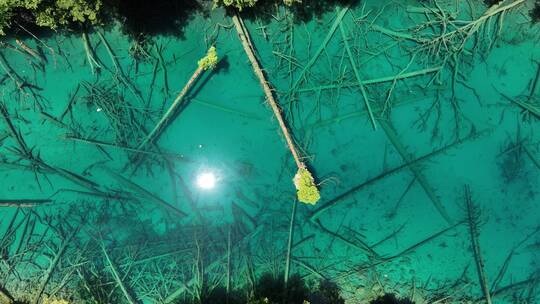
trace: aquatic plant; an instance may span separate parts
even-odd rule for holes
[[[295,186],[297,190],[297,196],[299,201],[304,203],[313,205],[317,203],[320,198],[320,194],[316,184],[312,175],[306,167],[302,167],[298,169],[298,170],[293,180]]]

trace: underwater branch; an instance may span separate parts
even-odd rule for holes
[[[183,101],[185,96],[190,89],[195,83],[198,78],[205,70],[213,68],[216,66],[218,60],[216,51],[215,47],[210,47],[206,56],[201,59],[198,63],[198,67],[180,92],[172,103],[165,114],[161,118],[152,130],[139,145],[137,148],[139,150],[143,150],[148,143],[152,142],[159,137],[161,133],[164,129],[169,121],[174,115]]]

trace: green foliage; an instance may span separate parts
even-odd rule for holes
[[[94,24],[98,21],[98,15],[102,5],[101,0],[57,0],[53,2],[47,3],[40,9],[35,11],[36,20],[36,24],[40,26],[48,27],[55,29],[60,26],[67,25],[74,22],[82,23],[87,22]]]
[[[57,29],[60,27],[80,23],[86,23],[94,24],[99,23],[99,18],[103,5],[102,0],[0,0],[0,34],[5,35],[5,30],[10,27],[11,22],[16,13],[25,12],[34,17],[34,21],[36,25],[53,29]]]
[[[320,198],[320,194],[316,184],[315,185],[314,179],[308,169],[302,166],[297,172],[293,180],[297,191],[297,196],[299,201],[304,203],[309,204],[315,205]]]
[[[12,17],[12,12],[8,6],[1,0],[0,1],[0,35],[5,35],[5,34],[4,30],[8,28],[10,24],[10,21]]]

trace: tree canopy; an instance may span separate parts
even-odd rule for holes
[[[40,27],[54,29],[76,23],[86,23],[95,24],[100,22],[100,14],[102,10],[103,4],[101,0],[0,0],[0,34],[4,35],[13,26],[13,22],[18,19],[23,20],[27,23],[32,23]]]

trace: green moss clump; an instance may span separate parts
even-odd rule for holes
[[[320,198],[320,194],[316,184],[312,175],[307,168],[303,167],[297,171],[293,181],[297,190],[297,196],[299,201],[303,203],[314,205],[317,203]]]
[[[206,56],[202,58],[198,61],[198,66],[203,69],[206,70],[215,68],[218,62],[218,58],[216,48],[212,45],[207,52]]]

